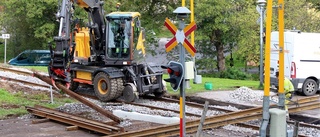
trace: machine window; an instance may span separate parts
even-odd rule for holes
[[[123,19],[118,19],[120,20],[113,20],[109,21],[108,26],[109,24],[109,29],[108,31],[109,35],[108,52],[108,56],[112,58],[126,58],[129,56],[130,50],[129,52],[130,44],[131,26],[131,21]]]

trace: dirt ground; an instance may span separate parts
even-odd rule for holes
[[[1,137],[76,137],[98,137],[102,135],[91,133],[90,132],[90,131],[83,130],[67,131],[64,129],[69,126],[62,123],[59,123],[50,121],[42,123],[34,124],[32,124],[32,120],[36,120],[37,118],[30,118],[24,119],[13,118],[5,120],[0,120],[0,133]]]
[[[39,119],[30,115],[21,116],[25,118],[23,118],[13,115],[9,115],[6,119],[0,120],[0,136],[3,137],[75,137],[73,136],[82,137],[95,137],[102,136],[91,131],[84,130],[84,129],[72,131],[66,131],[65,128],[69,126],[65,124],[51,121],[45,122],[44,123],[32,124],[33,119],[34,120],[38,120]],[[11,93],[15,93],[21,91],[27,91],[28,94],[36,94],[43,91],[32,90],[32,89],[20,86],[17,86],[17,84],[13,84],[10,82],[5,81],[1,81],[0,84],[0,88],[1,88],[5,89]],[[1,104],[0,107],[5,109],[12,108],[18,108],[21,106],[13,105]]]

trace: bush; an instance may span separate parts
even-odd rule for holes
[[[251,79],[251,78],[250,74],[248,74],[244,72],[239,69],[235,68],[228,68],[228,69],[220,73],[220,78],[226,78],[230,79],[243,80]]]
[[[254,80],[259,81],[260,80],[260,76],[259,73],[254,73],[256,74],[251,74],[251,80]]]
[[[218,72],[209,72],[205,73],[197,73],[202,75],[202,77],[206,77],[219,78],[220,77],[220,73]]]

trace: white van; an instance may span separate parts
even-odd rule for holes
[[[284,72],[285,77],[290,78],[294,86],[295,91],[302,92],[304,95],[309,96],[316,94],[319,88],[320,70],[320,33],[306,33],[298,31],[284,31],[284,46],[285,51],[284,60]],[[271,32],[271,57],[270,72],[271,77],[270,79],[271,85],[278,87],[278,81],[275,75],[278,70],[279,72],[279,45],[278,47],[279,41],[279,32]]]

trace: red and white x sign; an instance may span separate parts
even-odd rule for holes
[[[175,37],[170,40],[165,46],[166,48],[166,52],[168,52],[172,50],[175,46],[179,44],[179,43],[183,45],[187,51],[192,55],[190,56],[194,56],[196,52],[196,50],[192,44],[185,38],[189,35],[196,29],[196,25],[194,21],[192,22],[186,27],[182,30],[178,30],[174,24],[167,18],[166,17],[165,23],[164,25],[168,28],[173,35],[175,35]]]

